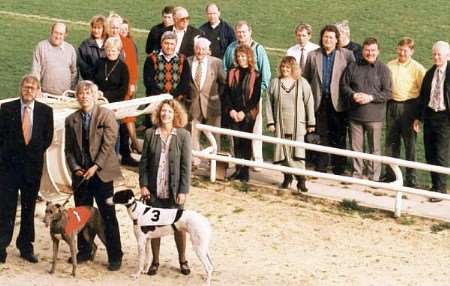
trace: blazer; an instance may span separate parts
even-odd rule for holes
[[[89,153],[93,163],[99,166],[97,173],[102,182],[110,182],[117,178],[122,176],[118,159],[114,150],[118,135],[118,126],[114,116],[110,110],[97,106],[95,106],[92,112],[89,133]],[[66,158],[69,168],[72,172],[73,184],[81,179],[75,175],[75,171],[83,168],[82,163],[82,111],[78,110],[66,118],[65,123],[65,152]]]
[[[191,139],[190,134],[185,128],[177,128],[177,134],[172,136],[169,149],[169,191],[175,202],[178,193],[188,193],[190,188],[191,178]],[[140,187],[144,186],[148,188],[152,197],[156,198],[157,194],[157,177],[161,151],[161,141],[160,136],[155,134],[156,130],[155,128],[149,128],[145,133],[143,150],[139,168],[139,179]]]
[[[419,99],[419,108],[417,108],[417,113],[415,117],[421,120],[427,117],[428,104],[430,100],[430,95],[432,87],[432,82],[435,71],[437,67],[436,65],[433,65],[426,73],[423,80],[420,92]],[[444,101],[446,109],[445,111],[450,118],[450,62],[447,62],[447,65],[445,73],[444,88]]]
[[[222,60],[211,56],[207,56],[207,64],[206,77],[201,90],[196,84],[193,76],[191,76],[190,83],[190,93],[191,105],[189,113],[191,119],[197,119],[201,120],[202,118],[217,117],[221,115],[221,98],[225,83],[226,76],[223,67]],[[193,57],[189,57],[188,62],[190,67],[189,70],[192,71]]]
[[[343,73],[348,64],[355,61],[353,53],[345,48],[340,48],[335,50],[336,52],[333,66],[331,82],[330,83],[330,92],[333,106],[336,111],[339,112],[345,111],[346,107],[343,99],[340,95],[340,80]],[[323,65],[322,61],[323,57],[323,49],[318,49],[309,53],[308,54],[304,70],[302,75],[310,84],[314,96],[315,110],[316,112],[319,108],[322,97],[322,69]]]
[[[52,143],[54,127],[53,122],[53,112],[51,107],[37,101],[34,102],[33,117],[32,136],[28,145],[25,145],[22,129],[21,108],[21,103],[19,99],[5,103],[0,106],[0,172],[9,179],[21,179],[34,184],[39,184],[42,175],[44,160],[44,155],[47,149]]]
[[[182,54],[186,56],[187,57],[193,56],[194,54],[194,39],[198,36],[204,35],[203,34],[203,32],[196,28],[190,25],[188,25],[181,44],[180,47],[180,51],[179,49],[178,54]],[[165,31],[172,31],[174,30],[174,26],[170,26],[166,28],[165,27]],[[159,42],[159,49],[161,48],[161,44]]]

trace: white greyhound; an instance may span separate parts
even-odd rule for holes
[[[213,269],[208,250],[212,234],[211,228],[207,218],[196,212],[188,210],[166,209],[154,208],[136,200],[132,190],[123,190],[115,193],[113,197],[108,199],[108,204],[122,204],[126,206],[130,218],[132,219],[134,227],[134,232],[138,245],[138,256],[139,262],[137,272],[132,276],[136,278],[142,273],[147,273],[150,266],[151,252],[151,246],[150,242],[151,238],[157,238],[173,234],[175,229],[185,231],[189,233],[193,248],[197,256],[202,264],[206,272],[205,285],[210,285]]]

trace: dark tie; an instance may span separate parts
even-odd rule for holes
[[[300,59],[299,64],[302,71],[303,71],[305,64],[306,59],[305,52],[304,48],[301,48],[300,57]]]

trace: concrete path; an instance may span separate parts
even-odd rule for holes
[[[394,212],[395,198],[395,192],[383,189],[375,189],[363,186],[351,184],[343,184],[336,181],[321,179],[311,179],[306,182],[309,191],[304,195],[309,196],[337,201],[341,201],[345,199],[357,201],[360,205]],[[416,195],[407,194],[402,201],[402,215],[407,214],[421,217],[437,219],[443,221],[450,222],[450,201],[443,201],[436,203],[429,202],[427,198]],[[250,184],[260,185],[264,185],[276,188],[283,181],[283,177],[280,172],[264,169],[259,172],[251,172],[250,177]],[[209,170],[206,165],[202,165],[195,173],[204,176],[209,176]],[[234,168],[229,168],[226,175],[230,175],[233,172]],[[294,191],[296,186],[295,179],[290,188]]]

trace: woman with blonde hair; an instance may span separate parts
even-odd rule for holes
[[[172,99],[162,101],[157,108],[152,114],[152,119],[153,127],[146,130],[142,155],[139,170],[139,179],[141,194],[144,199],[150,200],[152,206],[162,208],[172,208],[183,209],[187,194],[190,188],[191,168],[191,139],[190,134],[187,130],[183,128],[187,123],[187,115],[180,103]],[[185,255],[186,245],[186,235],[185,231],[175,230],[175,240],[179,257],[180,270],[182,274],[187,275],[191,272]],[[153,259],[148,274],[153,276],[157,273],[159,266],[160,238],[156,238],[151,240]]]
[[[266,104],[267,124],[268,130],[274,133],[276,137],[300,142],[304,142],[304,135],[315,130],[314,101],[310,86],[306,80],[301,77],[301,71],[294,57],[285,55],[282,59],[278,69],[279,76],[271,81]],[[291,147],[283,145],[276,145],[274,153],[274,163],[280,163],[286,166],[297,168],[305,169],[305,149],[297,147]],[[305,182],[306,181],[304,176],[297,175],[297,191],[308,192]],[[285,173],[281,188],[287,188],[291,183],[294,176]]]

